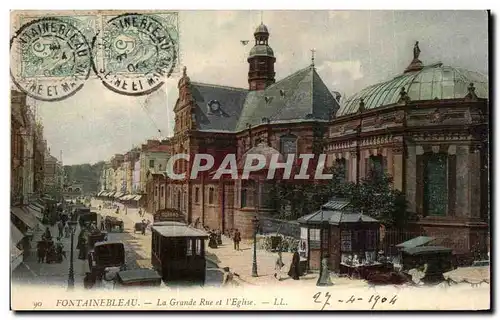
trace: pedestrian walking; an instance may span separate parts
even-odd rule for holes
[[[58,238],[62,238],[63,237],[64,225],[62,220],[59,220],[58,225]]]
[[[278,256],[275,263],[275,270],[274,277],[280,281],[282,280],[281,277],[282,269],[284,266],[283,260],[282,257],[282,252],[280,251],[278,251]]]
[[[69,238],[70,236],[70,229],[69,224],[67,221],[64,228],[65,234],[65,238]]]
[[[100,225],[100,227],[101,231],[105,230],[105,224],[104,219],[101,218]]]
[[[144,235],[146,234],[146,222],[143,218],[141,227],[142,235]]]
[[[125,211],[125,215],[127,215],[127,207],[125,205],[124,209]]]
[[[293,255],[292,260],[288,274],[293,280],[299,280],[301,272],[300,271],[300,257],[298,253],[297,249],[295,249]]]
[[[39,241],[37,245],[37,253],[38,263],[43,263],[45,260],[46,253],[45,242],[43,241]]]
[[[234,233],[233,239],[234,245],[234,250],[239,251],[240,249],[239,245],[241,240],[241,234],[237,228]]]

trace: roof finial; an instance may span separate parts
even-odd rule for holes
[[[419,47],[419,41],[416,41],[413,48],[413,58],[411,62],[407,68],[405,69],[405,73],[409,72],[418,71],[422,70],[424,66],[422,62],[419,60],[419,56],[421,52],[420,48]]]
[[[261,24],[263,24],[263,11],[260,11],[261,20]]]
[[[311,66],[314,67],[315,65],[315,54],[316,50],[314,48],[312,49],[311,50]]]
[[[413,51],[414,59],[418,59],[421,51],[420,51],[419,47],[419,43],[417,40],[416,43],[415,43]]]
[[[183,68],[183,76],[186,76],[187,74],[187,68],[185,65]]]

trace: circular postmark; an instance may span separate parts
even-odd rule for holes
[[[154,16],[134,13],[129,13],[112,18],[105,25],[96,48],[100,48],[99,54],[95,56],[94,63],[95,72],[107,88],[117,93],[132,96],[139,96],[148,94],[160,88],[164,83],[164,79],[170,76],[174,69],[177,57],[177,50],[173,39],[169,33],[168,27]]]
[[[71,23],[61,18],[49,17],[31,21],[25,24],[15,33],[10,42],[10,54],[11,58],[10,69],[11,78],[15,85],[29,96],[35,99],[45,101],[60,101],[73,95],[81,89],[88,78],[92,69],[92,51],[86,37]]]

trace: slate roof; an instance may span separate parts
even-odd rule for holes
[[[306,224],[321,224],[322,222],[326,222],[332,225],[338,225],[342,223],[354,223],[358,222],[375,223],[379,222],[375,219],[360,213],[354,213],[350,211],[347,207],[349,203],[347,200],[339,199],[334,199],[322,206],[320,210],[302,217],[297,220],[299,223]]]
[[[246,130],[248,122],[253,127],[269,122],[273,123],[313,121],[328,121],[333,114],[338,110],[339,104],[313,67],[309,66],[273,84],[264,90],[252,91],[245,89],[192,82],[190,86],[192,95],[197,105],[195,116],[199,131],[216,131],[237,132]],[[212,112],[208,105],[212,101],[219,101],[220,107],[220,112]]]
[[[229,87],[207,84],[191,82],[191,93],[197,105],[197,109],[195,115],[198,129],[201,130],[234,131],[243,107],[248,91],[247,89]],[[220,112],[211,112],[208,105],[210,101],[216,101],[220,102]]]

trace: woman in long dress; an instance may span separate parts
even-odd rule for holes
[[[297,249],[295,249],[293,255],[292,260],[288,274],[293,280],[299,280],[300,274],[300,257],[298,253]]]

